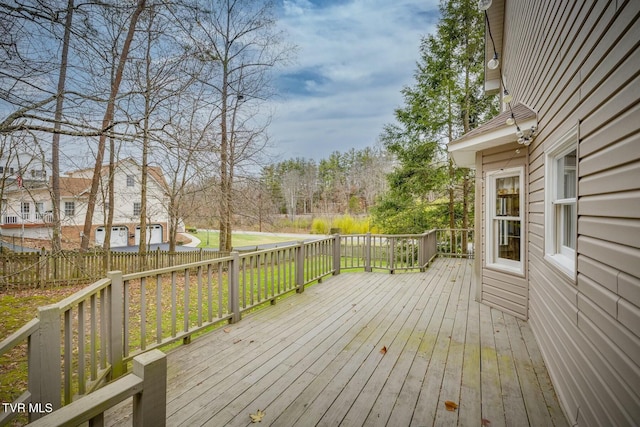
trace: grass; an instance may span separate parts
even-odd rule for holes
[[[296,242],[296,237],[271,235],[266,234],[234,233],[232,236],[232,244],[234,248],[249,246],[257,246],[266,244],[288,242]],[[201,242],[197,247],[216,249],[219,247],[219,232],[211,230],[201,230],[195,235]]]

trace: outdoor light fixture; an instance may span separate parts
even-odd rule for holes
[[[492,59],[488,61],[487,66],[489,69],[493,70],[497,69],[499,65],[498,54],[497,52],[494,52],[494,55]]]
[[[478,3],[478,8],[483,11],[486,11],[491,6],[492,2],[492,0],[479,0]]]
[[[507,89],[505,88],[503,95],[503,102],[508,104],[512,102],[513,98],[514,97],[510,94],[509,93]]]
[[[514,124],[515,122],[515,118],[512,112],[511,115],[506,121],[506,124],[510,126]]]
[[[537,128],[534,124],[532,127],[523,132],[518,126],[517,129],[516,136],[518,136],[517,142],[522,145],[529,146],[533,140],[535,132]]]

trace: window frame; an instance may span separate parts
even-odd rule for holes
[[[129,187],[134,187],[135,185],[135,176],[133,175],[127,175],[126,178],[126,186]]]
[[[31,205],[30,202],[21,202],[20,208],[21,218],[23,220],[30,220],[30,214],[31,208],[30,210]]]
[[[75,216],[75,202],[73,201],[65,201],[64,204],[64,213],[66,217],[71,217]]]
[[[525,254],[525,244],[524,240],[526,235],[525,229],[526,225],[525,216],[525,167],[522,165],[511,168],[487,171],[485,175],[485,221],[485,227],[486,233],[485,238],[486,256],[485,261],[486,267],[496,269],[510,273],[524,276]],[[496,215],[496,202],[497,198],[496,185],[496,180],[502,178],[508,178],[511,177],[518,177],[519,181],[519,216],[500,216]],[[520,221],[520,243],[519,252],[520,260],[517,261],[499,257],[498,240],[498,233],[499,227],[496,225],[499,220],[506,221]]]
[[[141,202],[133,202],[133,216],[135,217],[140,216],[141,212]]]
[[[553,265],[575,282],[577,267],[577,256],[578,218],[577,211],[578,189],[578,128],[574,127],[554,143],[545,148],[545,252],[544,259]],[[576,152],[575,179],[574,197],[558,198],[559,169],[556,162],[575,150]],[[575,248],[571,248],[562,244],[562,236],[565,230],[563,215],[559,210],[564,206],[575,206],[573,213],[573,229],[575,233]]]

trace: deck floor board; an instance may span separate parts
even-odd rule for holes
[[[425,273],[345,273],[308,288],[304,292],[280,300],[274,305],[245,316],[240,322],[210,333],[168,353],[167,426],[250,426],[250,415],[260,409],[266,413],[260,425],[289,426],[343,426],[476,425],[531,425],[566,425],[535,341],[527,323],[474,301],[471,285],[472,260],[438,257]],[[105,413],[105,425],[131,425],[131,403],[125,403]],[[445,400],[458,404],[457,410],[447,411]]]

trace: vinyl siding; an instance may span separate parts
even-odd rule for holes
[[[479,276],[482,284],[481,288],[480,301],[486,304],[523,319],[527,319],[528,299],[528,288],[526,276],[520,276],[504,272],[487,266],[487,256],[484,244],[481,253],[481,265]],[[527,176],[526,165],[526,150],[517,144],[511,144],[482,152],[479,159],[479,175],[485,177],[487,172],[520,166],[525,167],[525,181]],[[486,194],[485,179],[483,179],[480,192],[475,194],[482,194],[480,209],[482,212],[481,233],[485,242],[488,238],[484,219],[486,212]],[[522,245],[526,244],[526,229],[522,234]],[[526,228],[526,213],[522,226]],[[523,187],[520,191],[527,191]]]
[[[528,316],[567,418],[578,425],[637,425],[640,421],[640,262],[640,51],[639,1],[542,1],[506,1],[503,70],[508,89],[516,99],[539,113],[538,135],[528,150],[528,286]],[[545,260],[544,187],[544,149],[577,125],[579,130],[577,275],[573,280]]]

